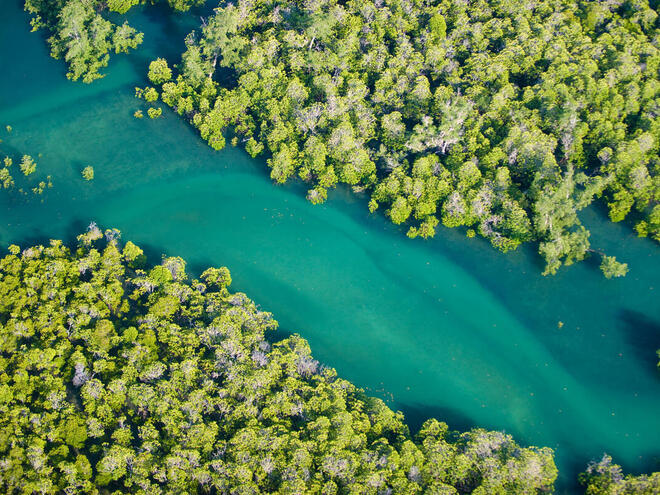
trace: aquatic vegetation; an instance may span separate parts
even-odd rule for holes
[[[153,107],[149,107],[147,111],[148,116],[152,119],[159,118],[162,114],[162,108],[158,107],[158,108]]]
[[[19,167],[22,173],[26,176],[30,175],[36,171],[36,163],[33,158],[29,155],[23,155],[20,162]]]
[[[94,168],[91,166],[87,166],[82,170],[81,174],[83,178],[87,181],[90,181],[94,179]]]
[[[606,278],[609,278],[625,276],[628,271],[628,266],[624,263],[617,262],[614,257],[607,256],[603,256],[601,265],[601,269]]]
[[[275,342],[265,336],[278,326],[270,314],[259,310],[245,294],[229,292],[231,277],[227,268],[208,268],[198,280],[188,280],[182,258],[165,257],[158,266],[147,265],[142,250],[130,241],[121,246],[117,229],[103,231],[93,222],[72,252],[57,240],[47,246],[9,247],[10,254],[0,260],[0,429],[0,485],[6,493],[95,493],[118,490],[124,493],[192,493],[199,490],[223,493],[378,493],[391,490],[397,493],[535,493],[550,491],[557,474],[550,448],[519,447],[509,434],[476,429],[463,433],[450,432],[446,424],[429,419],[413,440],[402,417],[313,359],[306,341],[296,334]]]
[[[13,163],[13,161],[10,157],[6,156],[3,160],[3,166],[0,170],[0,180],[4,189],[8,189],[14,186],[14,180],[11,174],[10,169]]]

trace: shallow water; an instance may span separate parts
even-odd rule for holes
[[[103,80],[87,85],[66,81],[64,63],[50,59],[41,35],[31,34],[19,0],[3,0],[0,21],[0,61],[5,68],[0,83],[0,151],[38,156],[37,176],[53,175],[54,188],[39,196],[0,192],[0,244],[45,242],[50,238],[73,239],[92,219],[104,227],[117,227],[157,260],[161,253],[185,257],[193,274],[213,264],[231,268],[235,290],[243,291],[277,317],[283,332],[296,331],[309,340],[316,358],[338,369],[340,374],[404,411],[413,430],[427,417],[436,416],[456,428],[479,426],[511,432],[520,443],[554,447],[560,474],[558,492],[574,492],[574,480],[589,460],[607,451],[631,473],[660,468],[660,375],[655,366],[655,349],[660,347],[660,246],[634,236],[628,225],[608,223],[596,207],[581,216],[592,232],[592,244],[629,263],[630,273],[625,279],[608,281],[601,276],[594,261],[563,268],[556,277],[541,277],[539,260],[531,247],[504,256],[480,240],[469,240],[456,230],[440,229],[434,241],[411,240],[379,215],[369,215],[365,199],[341,189],[331,192],[328,203],[316,207],[305,201],[303,185],[272,186],[264,162],[233,148],[213,153],[183,121],[163,107],[164,118],[154,121],[131,117],[141,104],[132,97],[135,85],[143,85],[148,61],[157,56],[173,58],[182,50],[183,36],[200,21],[195,15],[175,17],[156,7],[131,14],[131,22],[145,32],[145,45],[132,56],[114,56]],[[97,178],[85,183],[79,173],[85,165],[93,165]]]

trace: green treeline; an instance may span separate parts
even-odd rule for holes
[[[146,0],[25,0],[25,10],[32,15],[31,23],[33,31],[44,28],[49,36],[47,40],[51,48],[51,55],[55,58],[63,58],[68,65],[67,77],[73,80],[82,79],[86,84],[104,76],[98,71],[107,66],[110,52],[127,53],[142,43],[144,34],[137,31],[126,22],[119,25],[107,19],[107,13],[111,11],[123,14],[135,5],[146,2]],[[203,3],[206,0],[166,0],[171,7],[183,11],[188,10],[191,6]],[[150,0],[154,3],[159,0]]]
[[[241,1],[220,8],[186,39],[188,47],[174,73],[161,58],[149,72],[164,102],[186,117],[215,149],[223,148],[228,129],[252,156],[265,154],[273,179],[281,183],[296,175],[311,185],[307,197],[313,202],[323,202],[329,189],[342,182],[368,194],[370,211],[382,208],[393,223],[409,225],[408,236],[433,237],[438,224],[465,228],[468,236],[482,235],[501,251],[513,250],[523,242],[537,241],[549,274],[594,252],[601,257],[601,269],[608,278],[626,275],[627,265],[589,245],[589,232],[581,224],[577,213],[601,196],[613,222],[629,217],[639,235],[660,240],[659,84],[658,17],[646,0],[603,2],[556,0],[534,3],[519,0],[439,1],[380,0],[277,2]],[[139,0],[26,0],[26,9],[35,15],[32,26],[48,28],[53,56],[67,59],[70,78],[89,82],[99,77],[98,69],[107,65],[109,51],[127,51],[140,43],[143,37],[127,24],[115,25],[102,15],[106,8],[123,14]],[[167,0],[172,7],[183,11],[199,1]],[[153,87],[138,94],[152,102],[160,97]],[[160,109],[152,107],[148,116],[157,118]]]
[[[245,493],[425,493],[532,494],[550,491],[557,474],[550,448],[520,448],[508,434],[477,429],[464,433],[450,432],[446,424],[429,419],[415,438],[411,438],[401,413],[394,413],[379,399],[371,398],[312,358],[308,344],[296,334],[272,344],[264,335],[278,324],[244,295],[227,290],[232,278],[226,268],[206,270],[198,280],[188,280],[182,258],[165,258],[158,266],[147,266],[142,251],[130,241],[120,247],[118,230],[102,231],[93,223],[72,252],[58,241],[21,250],[14,245],[0,262],[0,490],[4,493]]]
[[[646,0],[603,2],[555,0],[536,2],[498,0],[460,1],[359,0],[255,1],[228,3],[187,38],[188,47],[173,77],[165,61],[157,60],[150,71],[151,81],[162,90],[161,99],[192,122],[213,148],[223,148],[228,127],[252,156],[266,154],[273,179],[281,183],[296,175],[310,184],[308,198],[315,203],[325,200],[328,189],[342,182],[370,195],[369,209],[383,208],[395,224],[409,224],[408,236],[432,237],[438,224],[466,228],[468,236],[481,235],[504,252],[526,241],[538,241],[548,274],[595,251],[603,257],[602,268],[607,277],[624,275],[628,267],[590,247],[588,231],[580,224],[577,212],[602,195],[614,222],[631,216],[638,234],[660,240],[660,179],[658,155],[660,96],[657,15]]]

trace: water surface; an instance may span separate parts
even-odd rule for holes
[[[54,188],[37,197],[4,192],[0,197],[0,244],[46,242],[50,238],[72,239],[91,221],[121,229],[123,236],[143,246],[157,260],[161,253],[186,257],[192,274],[214,264],[231,268],[235,290],[243,291],[276,316],[283,332],[296,331],[309,340],[316,358],[338,369],[341,375],[405,412],[413,430],[431,415],[447,421],[452,428],[484,427],[509,431],[523,444],[554,447],[560,472],[559,492],[575,492],[574,480],[589,460],[607,451],[631,473],[657,469],[660,452],[660,377],[656,368],[655,348],[660,347],[660,247],[648,240],[635,238],[628,225],[608,223],[597,207],[581,215],[592,232],[592,244],[629,263],[631,273],[623,280],[604,280],[593,261],[562,269],[556,277],[542,278],[540,260],[531,247],[504,256],[480,240],[467,240],[460,231],[441,228],[433,241],[411,240],[379,215],[369,215],[364,198],[338,188],[324,205],[314,206],[305,201],[303,185],[273,186],[263,163],[232,147],[215,153],[188,126],[163,106],[164,118],[154,121],[131,117],[141,103],[132,97],[135,85],[143,85],[148,61],[157,56],[173,57],[183,49],[183,36],[199,22],[198,16],[169,16],[165,9],[151,8],[131,14],[131,22],[146,32],[143,48],[132,56],[113,56],[106,78],[89,85],[66,81],[63,63],[50,59],[41,35],[31,34],[19,0],[4,1],[0,18],[0,61],[6,69],[0,81],[0,149],[14,153],[40,155],[37,176],[53,176]],[[86,165],[93,165],[97,177],[88,184],[79,174]]]

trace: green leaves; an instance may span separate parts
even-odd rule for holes
[[[76,449],[81,449],[84,445],[88,437],[86,425],[83,419],[76,415],[69,416],[69,418],[62,422],[60,429],[60,435],[66,444]]]
[[[147,111],[148,116],[152,119],[156,119],[162,115],[162,110],[159,106],[158,108],[153,107],[149,107]]]
[[[134,49],[142,43],[143,39],[143,33],[138,32],[125,21],[121,26],[117,26],[112,36],[112,43],[115,53],[128,53],[130,49]]]
[[[148,77],[151,82],[157,85],[161,85],[169,81],[172,77],[172,72],[168,65],[167,61],[162,58],[158,58],[150,63],[149,68]]]
[[[606,278],[620,277],[625,276],[628,271],[628,265],[625,263],[621,263],[617,261],[615,257],[609,256],[602,256],[602,262],[600,266],[601,269]]]
[[[585,491],[586,495],[607,495],[621,493],[631,493],[643,495],[657,493],[660,489],[660,473],[653,473],[650,475],[641,475],[637,476],[629,475],[624,476],[621,466],[614,464],[611,456],[604,454],[600,462],[592,461],[585,472],[580,474],[580,483],[586,487]]]
[[[82,177],[87,181],[90,181],[94,179],[94,170],[92,166],[86,166],[81,172]]]
[[[19,165],[21,172],[26,176],[30,175],[36,171],[36,163],[33,158],[29,155],[23,155],[23,156]]]
[[[107,0],[107,4],[109,9],[116,12],[123,14],[127,12],[130,8],[138,4],[140,0]]]

